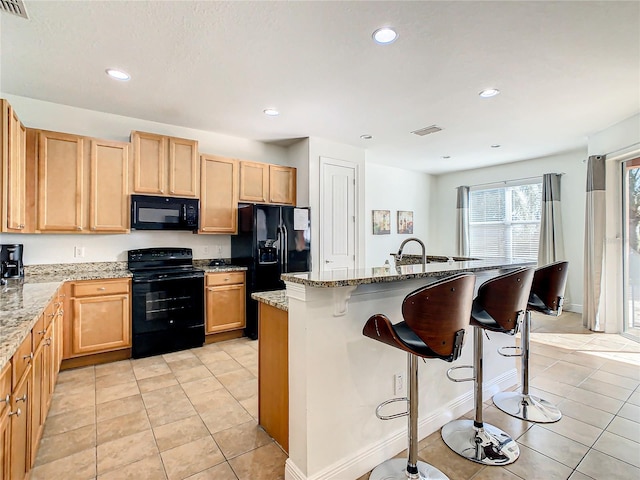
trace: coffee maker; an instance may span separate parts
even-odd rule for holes
[[[23,255],[23,244],[2,244],[0,247],[0,270],[2,278],[18,278],[24,276]]]

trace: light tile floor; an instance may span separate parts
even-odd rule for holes
[[[31,480],[118,479],[283,480],[286,456],[278,446],[257,424],[257,342],[240,339],[191,350],[137,360],[131,360],[61,372],[52,403]],[[420,442],[420,458],[438,467],[453,480],[514,479],[640,479],[640,344],[617,335],[596,334],[582,328],[580,315],[566,313],[558,318],[534,316],[531,360],[532,392],[559,405],[564,417],[555,424],[531,424],[503,414],[487,398],[483,419],[509,432],[520,444],[521,456],[514,464],[504,467],[485,467],[463,459],[448,449],[437,431]]]

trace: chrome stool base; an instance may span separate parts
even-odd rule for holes
[[[443,425],[441,433],[443,440],[450,449],[469,460],[486,465],[497,466],[510,464],[516,461],[520,453],[518,445],[508,434],[494,426],[485,423],[482,428],[475,427],[473,420],[456,420]]]
[[[517,392],[502,392],[494,395],[493,400],[494,404],[502,411],[514,417],[524,420],[537,423],[553,423],[559,421],[562,415],[559,409],[554,405],[548,401],[532,395],[527,395]]]
[[[428,464],[421,461],[417,462],[418,473],[414,476],[409,476],[406,471],[407,463],[407,458],[395,458],[386,461],[376,467],[370,474],[369,480],[405,480],[409,479],[424,480],[449,480],[449,478],[436,468]]]

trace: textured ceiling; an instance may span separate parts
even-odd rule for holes
[[[640,2],[479,2],[347,2],[79,1],[25,1],[30,20],[1,13],[1,89],[6,93],[176,125],[213,131],[263,141],[275,141],[314,136],[366,148],[370,161],[433,173],[471,168],[549,155],[586,145],[586,137],[640,112]],[[400,36],[395,43],[383,47],[372,42],[371,33],[382,25],[394,25]],[[133,76],[128,83],[114,81],[103,73],[107,67],[121,68]],[[444,130],[421,138],[409,132],[436,123]],[[503,93],[491,99],[480,99],[479,90],[495,86]],[[262,109],[273,106],[282,112],[278,118],[265,117]],[[362,133],[374,136],[372,140],[360,140]]]

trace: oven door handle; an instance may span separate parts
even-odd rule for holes
[[[163,278],[153,278],[151,279],[147,278],[141,279],[143,278],[133,278],[133,283],[150,283],[163,282],[175,280],[189,279],[204,279],[204,276],[198,275],[195,276],[191,275],[171,275]]]

